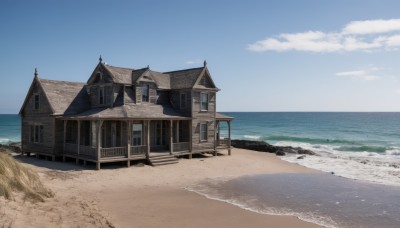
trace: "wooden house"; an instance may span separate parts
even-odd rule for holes
[[[22,151],[27,154],[34,153],[38,156],[44,156],[53,160],[59,157],[64,161],[68,158],[73,158],[78,163],[94,162],[99,170],[102,163],[124,161],[129,166],[132,160],[144,160],[153,165],[173,163],[177,161],[176,157],[185,155],[191,158],[193,154],[204,153],[212,153],[216,155],[218,150],[227,149],[230,156],[230,130],[232,118],[216,112],[216,95],[219,90],[214,83],[205,62],[202,67],[162,73],[152,70],[148,67],[141,69],[132,69],[112,66],[104,63],[100,57],[99,62],[86,83],[80,83],[42,79],[38,77],[36,68],[33,80],[19,114],[22,121],[21,135]],[[228,129],[227,137],[221,138],[220,123],[226,124]]]

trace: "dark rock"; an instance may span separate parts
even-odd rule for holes
[[[306,155],[302,155],[302,156],[297,157],[297,159],[303,159],[307,156]]]
[[[301,154],[312,155],[316,155],[316,153],[310,150],[307,150],[299,147],[283,146],[275,146],[267,143],[263,141],[240,140],[239,140],[231,140],[231,145],[236,148],[240,148],[245,149],[258,151],[265,152],[274,153],[279,156],[283,156],[287,154]]]
[[[332,172],[329,173],[333,175],[335,174],[332,170]]]
[[[400,165],[394,164],[390,164],[389,167],[398,168],[400,168]]]
[[[367,160],[364,160],[359,163],[366,164],[369,162]]]

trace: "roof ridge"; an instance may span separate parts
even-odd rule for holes
[[[41,81],[43,80],[45,81],[60,82],[72,83],[86,85],[86,83],[82,82],[67,81],[61,80],[47,79],[41,78],[37,78]]]
[[[106,66],[110,66],[111,67],[124,69],[131,70],[136,70],[133,68],[123,67],[115,66],[107,64],[103,64]]]
[[[195,70],[204,68],[204,65],[203,67],[191,68],[180,70],[173,71],[163,72],[161,73],[169,74],[167,73],[172,73],[186,71]]]

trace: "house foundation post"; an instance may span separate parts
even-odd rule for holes
[[[127,167],[130,167],[131,149],[131,140],[132,136],[131,135],[132,131],[131,127],[132,127],[131,121],[126,121],[127,127],[127,133],[126,131],[127,137]]]
[[[170,120],[170,153],[172,156],[173,152],[173,120]]]
[[[81,128],[80,130],[81,126],[80,128],[81,125],[80,120],[77,120],[77,125],[78,123],[77,128],[77,153],[76,164],[79,164],[80,148],[80,140],[81,136],[80,138]]]
[[[64,163],[66,160],[65,156],[66,150],[66,131],[68,120],[64,120],[64,127],[63,131],[64,129],[63,136],[63,155],[62,159]]]
[[[147,144],[146,157],[148,161],[150,158],[150,120],[147,120],[146,129],[147,138],[146,141]]]
[[[228,154],[230,157],[231,153],[231,125],[230,121],[227,121],[228,125]]]
[[[101,146],[100,148],[101,142],[101,127],[103,123],[102,119],[96,122],[96,150],[97,154],[96,167],[97,170],[100,170],[101,166],[100,162],[101,156]]]
[[[189,153],[190,151],[189,155],[189,159],[192,159],[192,133],[193,135],[192,131],[193,127],[192,124],[192,120],[190,120],[189,123]]]

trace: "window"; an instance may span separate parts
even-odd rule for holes
[[[207,141],[208,137],[207,138],[208,134],[207,129],[207,124],[205,123],[201,123],[200,126],[200,141]]]
[[[39,94],[35,94],[34,97],[34,107],[37,111],[40,107],[40,95]]]
[[[186,107],[186,93],[181,93],[181,109],[185,109]]]
[[[149,85],[143,85],[142,88],[142,102],[149,102]]]
[[[30,142],[37,143],[43,143],[43,135],[44,131],[43,129],[43,125],[31,125],[30,128]]]
[[[137,146],[142,145],[142,124],[133,124],[132,127],[132,144],[133,146]]]
[[[200,96],[200,106],[201,104],[200,110],[203,111],[208,111],[208,94],[204,93],[201,93]]]
[[[101,104],[105,104],[104,93],[104,87],[99,87],[99,102],[100,106]]]

